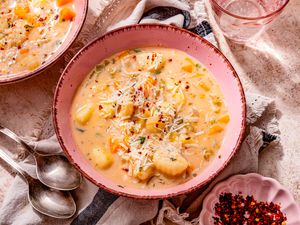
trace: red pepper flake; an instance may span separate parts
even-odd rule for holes
[[[43,21],[47,20],[47,17],[44,18],[40,17],[38,19],[39,22],[43,22]]]
[[[167,60],[169,61],[167,62],[172,62],[172,58],[171,58]]]
[[[215,204],[214,208],[215,212],[215,216],[213,216],[214,222],[215,225],[286,225],[287,217],[282,213],[280,209],[280,205],[272,202],[260,202],[255,200],[253,196],[244,197],[240,194],[234,195],[231,193],[222,193],[219,197],[219,202]]]
[[[98,110],[101,110],[103,109],[103,106],[101,105],[100,104],[98,108],[100,109]]]
[[[188,85],[186,85],[185,88],[187,90],[191,87]]]
[[[154,61],[156,56],[156,53],[153,53],[152,56],[151,60]]]

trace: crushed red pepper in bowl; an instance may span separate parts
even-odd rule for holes
[[[262,202],[255,200],[253,196],[249,196],[249,195],[245,197],[241,194],[234,195],[231,193],[222,193],[219,197],[219,202],[215,204],[214,208],[215,212],[215,216],[213,216],[214,222],[215,225],[286,225],[287,218],[285,214],[284,215],[280,209],[280,205],[272,202]]]

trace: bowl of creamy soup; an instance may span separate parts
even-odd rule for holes
[[[197,35],[175,27],[151,24],[130,26],[113,31],[94,41],[80,51],[67,66],[57,86],[53,113],[56,132],[60,143],[69,158],[83,175],[99,186],[115,194],[138,198],[166,198],[190,192],[205,185],[223,170],[240,146],[245,129],[245,97],[239,78],[231,65],[222,53],[211,44]]]
[[[0,1],[0,84],[18,81],[32,76],[42,71],[56,61],[67,49],[73,42],[79,33],[85,19],[87,11],[87,1],[75,0],[20,0],[18,1],[10,0]]]

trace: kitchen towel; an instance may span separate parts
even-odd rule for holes
[[[208,187],[185,196],[163,201],[161,205],[158,200],[138,200],[115,196],[100,189],[85,179],[80,188],[73,192],[78,208],[78,213],[74,218],[66,220],[57,220],[42,215],[34,211],[30,206],[27,200],[26,191],[27,193],[26,185],[20,177],[16,176],[11,186],[6,194],[0,210],[0,225],[28,225],[47,224],[51,225],[84,224],[90,225],[95,224],[112,225],[116,224],[133,225],[137,225],[151,220],[155,224],[164,224],[165,219],[171,220],[177,224],[197,224],[197,218],[201,207],[201,203],[203,198],[216,182],[233,174],[239,173],[256,172],[258,168],[258,155],[270,142],[275,143],[278,139],[274,104],[272,100],[262,96],[251,94],[247,94],[247,102],[248,112],[247,116],[248,130],[248,135],[243,144],[241,149],[223,173]],[[211,28],[206,19],[204,4],[201,0],[195,5],[188,4],[184,1],[167,0],[163,1],[148,0],[143,0],[138,2],[136,6],[131,9],[126,9],[129,16],[113,23],[114,25],[107,26],[107,31],[122,26],[136,23],[159,22],[176,25],[190,30],[206,38],[213,43],[216,44]],[[39,148],[45,151],[61,151],[55,136],[50,138],[38,141],[29,138],[28,141],[34,148]],[[77,40],[77,42],[83,41],[79,46],[88,41],[88,34],[93,30],[107,22],[100,16],[94,25],[89,25],[89,29],[83,30],[82,39]],[[30,156],[20,163],[31,175],[35,176],[35,169],[33,164],[33,160]],[[110,11],[111,14],[119,15],[118,9],[126,16],[124,9],[118,8],[118,1],[114,1],[114,7],[109,7],[103,11]],[[49,115],[45,115],[45,126],[40,127],[49,133],[53,132]],[[66,55],[66,61],[72,54]],[[77,52],[75,48],[70,51]],[[6,149],[11,150],[8,145]],[[92,0],[91,4],[96,4]],[[110,13],[106,13],[107,18]],[[192,222],[189,221],[194,218]]]

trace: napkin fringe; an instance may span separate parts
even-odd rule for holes
[[[189,216],[189,214],[187,213],[181,213],[179,212],[179,208],[175,209],[173,205],[167,200],[163,200],[163,205],[159,212],[158,217],[157,215],[156,225],[165,225],[165,224],[164,220],[167,219],[174,223],[178,224],[179,225],[192,225],[192,223],[186,220]]]

